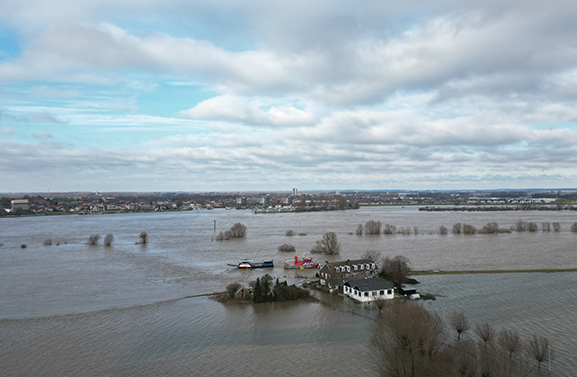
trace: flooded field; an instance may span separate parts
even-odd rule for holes
[[[245,284],[266,273],[297,283],[304,276],[313,276],[315,271],[283,271],[281,263],[295,255],[276,251],[285,242],[295,246],[297,255],[303,256],[327,230],[336,232],[342,245],[341,255],[329,260],[353,259],[372,249],[389,256],[406,255],[417,269],[465,270],[561,268],[577,268],[577,234],[569,232],[575,213],[534,211],[477,213],[419,212],[416,207],[378,207],[342,212],[254,214],[249,211],[225,210],[86,216],[49,216],[0,220],[0,364],[6,376],[144,375],[236,375],[329,376],[338,371],[351,375],[377,375],[367,358],[375,313],[339,299],[331,306],[315,303],[288,303],[224,306],[205,297],[179,298],[222,290],[234,280]],[[437,300],[424,303],[426,308],[447,316],[454,311],[464,311],[473,323],[488,321],[498,328],[514,328],[525,336],[537,334],[549,337],[556,352],[552,376],[575,376],[577,332],[572,320],[577,309],[577,273],[527,273],[420,277],[420,290],[441,295]],[[442,224],[450,229],[456,221],[481,227],[491,220],[507,228],[519,220],[540,222],[560,222],[562,231],[489,235],[439,235],[438,230]],[[418,229],[418,235],[355,236],[356,226],[370,220]],[[275,260],[275,269],[242,271],[226,266],[243,258]],[[214,236],[239,221],[248,227],[246,239],[215,242]],[[112,247],[86,245],[90,234],[114,234]],[[136,244],[140,231],[148,232],[149,244]],[[285,236],[287,230],[293,230],[296,236]],[[314,256],[320,263],[330,258]],[[42,245],[50,237],[53,246]]]

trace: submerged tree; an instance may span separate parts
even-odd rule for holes
[[[96,245],[99,239],[100,239],[100,235],[98,234],[92,234],[94,235],[90,235],[88,241],[89,245]]]
[[[146,231],[143,231],[139,234],[140,242],[138,243],[145,244],[148,242],[148,235]]]
[[[364,228],[364,233],[367,235],[377,235],[381,233],[382,222],[378,221],[370,220],[365,223]]]
[[[113,241],[114,237],[112,234],[107,234],[105,237],[104,242],[104,246],[111,246],[111,245]]]
[[[363,233],[363,226],[362,224],[358,224],[356,230],[356,235],[362,235]]]
[[[455,223],[452,228],[452,232],[455,234],[460,234],[462,229],[462,224],[460,223]]]
[[[335,255],[340,253],[341,245],[338,241],[336,233],[332,232],[324,233],[322,240],[316,242],[316,245],[311,249],[311,253],[318,253],[330,255]]]

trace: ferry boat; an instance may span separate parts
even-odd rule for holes
[[[274,267],[274,263],[273,260],[264,260],[261,262],[255,263],[251,260],[246,259],[242,259],[240,263],[236,264],[227,264],[228,266],[235,267],[243,269],[254,268],[270,268]]]
[[[319,263],[314,262],[311,257],[305,257],[303,256],[302,260],[298,260],[300,259],[296,255],[294,261],[288,260],[285,263],[283,267],[285,269],[304,269],[317,268],[319,267]]]

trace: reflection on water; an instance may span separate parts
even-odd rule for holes
[[[295,254],[278,252],[276,247],[287,242],[296,246],[298,256],[309,250],[325,231],[336,231],[343,247],[342,255],[331,259],[357,258],[368,250],[378,250],[384,255],[406,254],[417,268],[440,269],[496,269],[558,267],[577,267],[575,235],[570,232],[571,214],[562,212],[482,213],[423,213],[414,208],[363,208],[359,211],[254,215],[248,211],[201,211],[174,213],[41,217],[0,220],[0,335],[0,363],[4,375],[34,376],[119,375],[289,375],[376,375],[367,359],[370,334],[376,311],[368,311],[341,299],[330,297],[331,306],[314,303],[285,303],[225,306],[204,297],[171,301],[170,299],[222,290],[230,282],[248,283],[265,273],[293,282],[300,280],[296,275],[314,276],[315,270],[286,271],[278,266]],[[507,274],[420,277],[422,291],[441,294],[437,301],[424,303],[427,308],[447,314],[462,309],[474,323],[487,321],[499,328],[515,328],[526,337],[534,333],[548,336],[556,349],[554,376],[571,376],[577,360],[577,332],[572,322],[576,308],[575,273]],[[435,234],[439,226],[462,222],[480,227],[491,220],[508,227],[518,220],[561,222],[562,233],[523,233],[465,236]],[[372,219],[398,226],[417,226],[420,234],[408,236],[354,236],[356,225]],[[212,240],[214,219],[219,233],[239,221],[248,227],[247,239],[218,242]],[[275,269],[243,271],[226,266],[244,257],[275,260]],[[113,247],[88,246],[85,241],[92,234],[115,234]],[[140,231],[148,231],[150,242],[147,246],[136,245]],[[307,236],[285,236],[287,229]],[[45,238],[53,238],[53,246],[41,245]],[[24,242],[28,249],[19,249]]]

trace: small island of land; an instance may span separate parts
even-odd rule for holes
[[[228,285],[225,292],[218,293],[212,296],[216,300],[222,303],[253,303],[276,302],[300,300],[305,300],[318,301],[311,296],[308,290],[292,285],[288,285],[287,281],[280,282],[278,278],[273,282],[273,277],[268,274],[266,274],[250,283],[249,289],[236,282]]]

